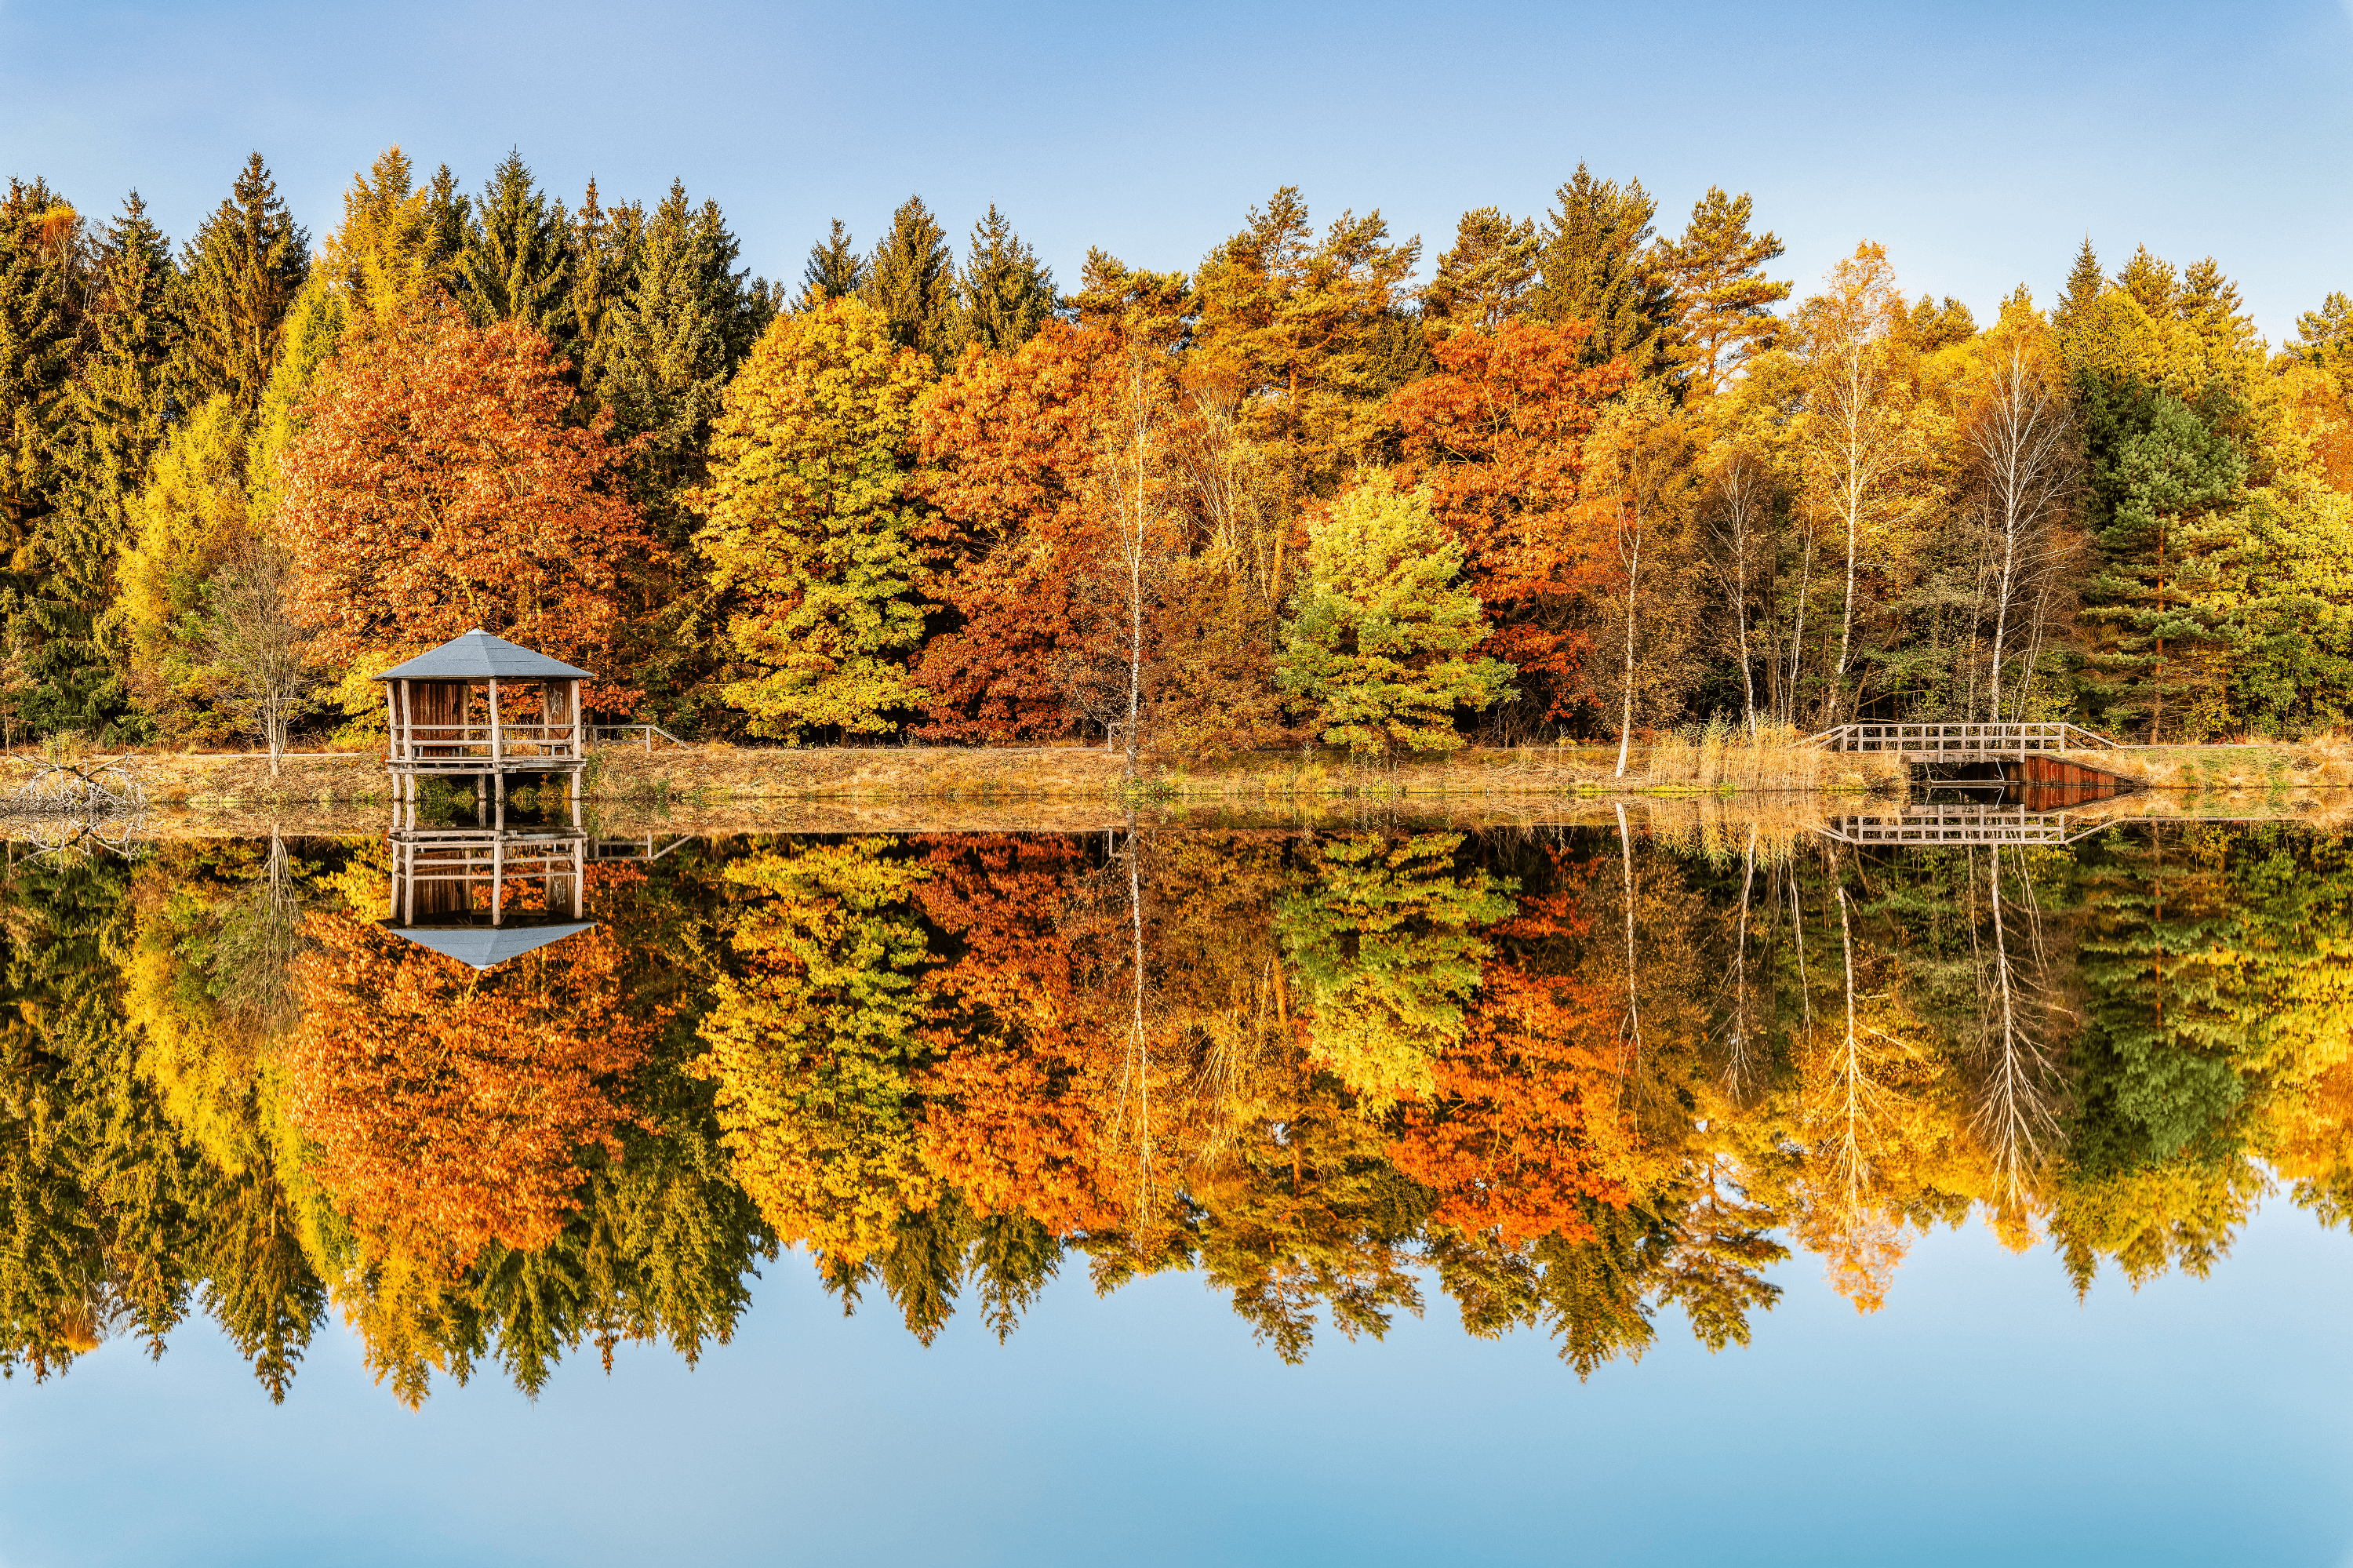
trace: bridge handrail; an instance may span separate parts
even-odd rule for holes
[[[1962,754],[2096,751],[2119,748],[2116,741],[2067,721],[2028,721],[1970,723],[1858,721],[1841,725],[1803,738],[1800,743],[1840,753]]]

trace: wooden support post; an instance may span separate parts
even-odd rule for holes
[[[498,768],[503,758],[498,681],[494,675],[488,681],[488,699],[490,742],[490,757],[494,769]]]
[[[572,875],[572,918],[576,921],[583,917],[584,905],[586,842],[585,837],[574,839],[572,850],[573,869]]]
[[[386,683],[385,693],[386,700],[388,730],[387,744],[387,762],[400,760],[401,727],[398,721],[397,703],[393,683]]]
[[[491,910],[493,927],[499,927],[502,920],[503,869],[503,834],[493,839],[491,871],[492,889]]]

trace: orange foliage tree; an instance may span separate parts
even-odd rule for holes
[[[1617,1015],[1604,986],[1577,957],[1591,921],[1571,891],[1559,887],[1519,901],[1515,915],[1485,933],[1493,949],[1458,1040],[1433,1059],[1431,1094],[1404,1107],[1391,1156],[1404,1171],[1434,1191],[1433,1223],[1512,1248],[1550,1234],[1578,1242],[1593,1235],[1583,1199],[1623,1206],[1632,1195],[1623,1182],[1628,1129],[1618,1111]]]
[[[1071,660],[1104,662],[1114,657],[1118,617],[1088,593],[1113,547],[1113,522],[1096,476],[1122,364],[1112,330],[1050,323],[1010,356],[968,352],[955,372],[926,396],[918,415],[927,493],[950,521],[943,572],[934,589],[955,617],[955,624],[927,644],[913,677],[932,694],[928,736],[991,743],[1065,734],[1073,723],[1063,674]]]
[[[1062,914],[1087,866],[1084,853],[1069,838],[994,835],[925,842],[930,876],[917,890],[924,916],[957,946],[958,958],[934,974],[935,1012],[929,1033],[940,1057],[923,1075],[925,1159],[981,1214],[1025,1213],[1058,1235],[1111,1224],[1114,1218],[1099,1193],[1103,1140],[1098,1090],[1104,1065],[1076,984],[1077,956]]]
[[[312,1169],[338,1210],[350,1218],[370,1254],[404,1255],[441,1279],[454,1278],[492,1241],[526,1252],[550,1244],[576,1203],[585,1150],[620,1156],[617,1129],[628,1114],[616,1097],[652,1044],[670,1010],[632,1003],[624,990],[625,948],[607,929],[589,930],[481,973],[345,913],[314,915],[305,925],[317,946],[296,960],[304,1016],[286,1052],[293,1125],[318,1145]]]
[[[320,653],[346,662],[368,656],[406,657],[478,626],[590,667],[608,648],[621,616],[626,581],[659,547],[621,488],[622,449],[606,440],[607,417],[587,429],[566,428],[561,416],[572,397],[542,334],[515,320],[476,328],[446,303],[379,321],[346,338],[303,411],[308,426],[280,459],[285,495],[278,522],[297,559],[297,609],[321,629]],[[596,694],[614,706],[628,696],[611,687]]]
[[[1588,640],[1580,620],[1586,599],[1600,582],[1606,540],[1578,502],[1585,443],[1601,401],[1633,379],[1623,361],[1582,369],[1577,359],[1591,329],[1573,319],[1553,327],[1510,322],[1497,334],[1472,330],[1431,344],[1442,370],[1400,389],[1390,401],[1404,449],[1399,482],[1408,488],[1428,486],[1434,512],[1465,547],[1462,581],[1477,594],[1494,629],[1481,652],[1504,660],[1518,670],[1519,700],[1499,712],[1504,722],[1530,727],[1570,717]]]

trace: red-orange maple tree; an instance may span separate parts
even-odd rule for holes
[[[1073,721],[1057,667],[1065,657],[1109,658],[1115,629],[1085,592],[1110,546],[1113,527],[1093,477],[1117,364],[1110,330],[1050,324],[1010,356],[968,352],[955,372],[927,394],[917,414],[926,494],[950,521],[943,569],[932,590],[955,616],[956,624],[927,643],[913,676],[931,694],[927,736],[995,743],[1066,734]]]
[[[1579,500],[1584,443],[1601,401],[1633,379],[1623,361],[1581,369],[1577,358],[1590,328],[1573,320],[1555,327],[1508,322],[1500,332],[1470,331],[1431,343],[1442,370],[1398,390],[1389,405],[1402,439],[1401,482],[1429,488],[1434,511],[1465,547],[1462,579],[1478,595],[1494,628],[1482,652],[1508,661],[1517,669],[1522,710],[1536,724],[1569,717],[1588,640],[1578,622],[1580,603],[1600,582],[1606,538]]]
[[[350,1218],[371,1251],[413,1256],[441,1277],[454,1277],[491,1241],[526,1251],[548,1245],[560,1230],[585,1175],[578,1158],[590,1146],[618,1158],[617,1128],[628,1114],[615,1096],[653,1043],[667,1009],[632,1004],[624,988],[625,949],[605,928],[590,930],[480,972],[348,914],[329,913],[306,922],[316,947],[297,960],[304,1017],[286,1051],[293,1124],[317,1146],[312,1168],[336,1207]]]
[[[516,321],[474,328],[454,308],[441,303],[374,323],[345,339],[301,411],[307,427],[280,459],[284,497],[278,523],[296,556],[298,610],[322,629],[319,651],[330,659],[411,655],[478,626],[593,669],[608,649],[622,611],[626,581],[659,547],[621,488],[622,449],[606,440],[606,418],[588,429],[565,426],[561,416],[572,397],[542,334]],[[611,704],[627,694],[610,688],[592,694]]]

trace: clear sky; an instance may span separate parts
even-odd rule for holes
[[[1433,1285],[1426,1317],[1354,1345],[1324,1327],[1304,1366],[1284,1367],[1197,1277],[1158,1276],[1097,1299],[1075,1259],[1002,1348],[970,1304],[925,1351],[880,1297],[847,1322],[798,1254],[772,1264],[737,1339],[689,1372],[668,1351],[624,1346],[609,1380],[584,1349],[530,1404],[492,1367],[411,1415],[366,1378],[358,1347],[338,1325],[314,1342],[284,1407],[275,1409],[208,1322],[185,1325],[159,1365],[124,1339],[49,1383],[0,1382],[0,1568],[358,1568],[850,1563],[880,1568],[1487,1565],[1795,1568],[2343,1567],[2353,1560],[2348,1477],[2353,1474],[2353,1345],[2342,1330],[2353,1244],[2278,1197],[2242,1232],[2206,1280],[2172,1275],[2131,1291],[2110,1267],[2079,1305],[2050,1245],[2011,1255],[1977,1225],[1918,1238],[1879,1314],[1860,1318],[1805,1258],[1775,1271],[1789,1294],[1755,1321],[1753,1344],[1710,1356],[1670,1309],[1650,1352],[1578,1382],[1540,1334],[1472,1340]]]
[[[593,174],[607,196],[657,196],[674,176],[723,202],[755,270],[797,279],[808,243],[837,215],[863,240],[914,190],[957,232],[993,199],[1068,281],[1092,243],[1140,265],[1188,267],[1276,185],[1299,184],[1320,216],[1377,207],[1435,258],[1466,206],[1539,212],[1581,158],[1604,175],[1641,177],[1674,228],[1710,183],[1751,191],[1804,282],[1864,236],[1887,243],[1910,291],[1957,294],[1982,314],[2021,280],[2047,300],[2087,231],[2113,267],[2142,241],[2175,260],[2215,254],[2275,342],[2330,288],[2351,288],[2353,22],[2334,0],[2225,4],[1721,5],[759,5],[715,0],[427,3],[384,7],[235,0],[0,0],[0,165],[48,178],[85,208],[105,210],[135,185],[174,238],[184,238],[258,147],[315,238],[333,224],[347,178],[396,139],[427,167],[446,160],[470,189],[511,145],[568,197]]]

